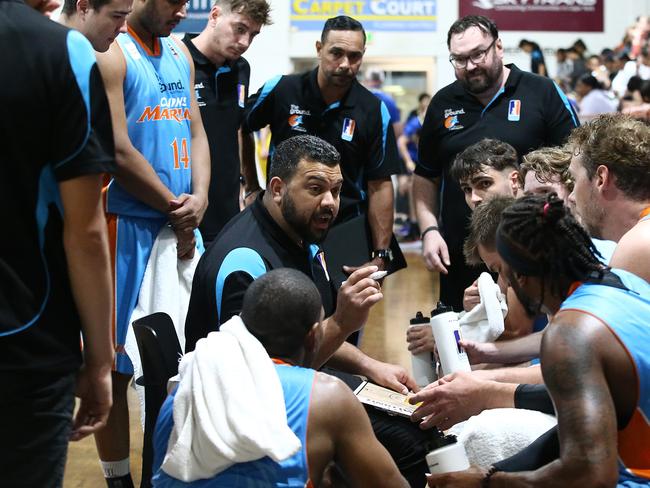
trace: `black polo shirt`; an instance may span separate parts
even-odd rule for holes
[[[522,71],[513,65],[508,65],[511,71],[504,87],[488,105],[484,106],[457,81],[443,88],[435,94],[428,108],[420,135],[417,164],[415,174],[429,178],[442,177],[442,190],[440,212],[442,229],[451,253],[462,256],[462,247],[466,232],[466,227],[471,213],[458,184],[449,177],[449,169],[456,155],[469,146],[484,138],[491,138],[507,142],[515,148],[519,157],[535,149],[546,146],[555,146],[564,143],[571,130],[578,125],[578,119],[565,95],[550,79]]]
[[[195,91],[210,149],[211,167],[211,176],[208,196],[209,204],[199,230],[207,242],[212,241],[227,222],[239,212],[240,172],[240,162],[238,132],[243,117],[245,101],[248,94],[250,71],[249,63],[242,57],[231,63],[218,67],[202,54],[191,41],[197,34],[186,34],[183,39],[189,50],[195,65]]]
[[[88,40],[79,33],[53,22],[20,1],[2,0],[0,4],[0,62],[3,67],[3,87],[0,93],[0,104],[5,115],[0,121],[3,144],[0,153],[0,192],[5,200],[0,210],[3,233],[0,243],[0,371],[35,370],[62,373],[72,371],[80,366],[80,321],[72,294],[63,242],[63,224],[59,183],[86,175],[114,171],[113,144],[110,114],[101,77],[95,62],[95,54]]]
[[[301,74],[278,76],[266,82],[262,88],[247,101],[246,116],[243,125],[245,131],[250,132],[270,125],[272,134],[269,160],[272,160],[273,148],[284,140],[297,135],[306,134],[318,136],[335,146],[342,156],[341,170],[344,180],[341,195],[341,217],[351,205],[366,200],[367,181],[383,179],[399,172],[400,168],[394,133],[390,124],[390,115],[385,104],[355,80],[346,95],[340,101],[327,105],[323,100],[317,81],[317,69]]]
[[[273,219],[262,202],[262,194],[254,203],[230,221],[223,231],[202,256],[196,268],[185,327],[186,351],[192,351],[198,340],[241,311],[244,295],[249,285],[260,276],[270,270],[285,267],[296,269],[304,273],[314,281],[320,293],[326,317],[335,311],[336,293],[327,273],[324,254],[316,244],[304,249],[292,241]]]

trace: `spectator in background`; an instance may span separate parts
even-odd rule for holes
[[[582,122],[597,115],[605,113],[612,113],[617,111],[619,103],[614,94],[604,89],[600,81],[590,74],[584,74],[578,81],[575,88],[576,93],[579,97],[578,102],[578,114]]]
[[[605,65],[603,64],[601,56],[597,55],[592,55],[587,58],[586,65],[587,68],[590,72],[600,83],[605,89],[609,89],[611,84],[609,73]]]
[[[643,103],[640,91],[643,81],[640,77],[636,76],[632,76],[628,82],[626,89],[624,93],[620,98],[621,102],[621,109],[624,110],[639,105]]]
[[[555,52],[557,66],[555,80],[558,85],[566,92],[569,91],[571,80],[571,75],[573,71],[573,61],[569,58],[567,49],[560,48]]]
[[[646,80],[641,83],[640,88],[638,92],[642,99],[642,103],[628,106],[628,107],[623,109],[622,112],[630,115],[635,118],[647,120],[650,120],[650,80]]]
[[[650,51],[647,45],[641,51],[639,56],[634,60],[628,61],[619,72],[612,82],[612,88],[618,97],[623,96],[628,83],[633,76],[637,76],[643,80],[647,80],[650,79]]]
[[[548,76],[548,72],[546,67],[543,53],[540,47],[537,43],[524,39],[522,39],[519,44],[519,48],[531,55],[531,72],[543,76]]]
[[[577,81],[584,73],[588,72],[584,58],[579,50],[574,47],[572,47],[567,50],[567,54],[572,63],[573,68],[570,77],[569,86],[570,90],[573,90]]]
[[[405,124],[402,132],[397,141],[398,149],[406,170],[404,174],[399,175],[398,180],[398,197],[406,196],[408,200],[408,218],[403,227],[396,232],[397,235],[407,240],[411,240],[419,238],[419,228],[416,217],[414,203],[412,197],[412,174],[418,161],[417,148],[419,141],[420,132],[431,97],[428,93],[421,93],[418,97],[418,104],[417,108],[413,110]]]
[[[385,74],[383,70],[377,69],[370,69],[366,72],[365,79],[365,86],[379,99],[384,102],[388,110],[390,117],[390,122],[394,130],[396,139],[401,133],[401,126],[400,128],[401,115],[400,111],[393,97],[384,91],[382,89],[385,79]]]

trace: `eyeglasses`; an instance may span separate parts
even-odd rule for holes
[[[475,65],[481,64],[485,61],[488,51],[493,47],[497,39],[495,38],[488,47],[482,50],[476,52],[468,56],[450,56],[449,59],[450,63],[456,68],[461,69],[466,68],[468,61],[470,61]]]

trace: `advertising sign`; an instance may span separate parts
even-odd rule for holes
[[[436,0],[290,0],[290,20],[293,30],[321,30],[325,21],[329,18],[341,15],[346,15],[352,17],[361,22],[367,31],[395,31],[400,32],[423,31],[436,31]]]
[[[459,0],[459,17],[471,14],[488,16],[494,20],[501,31],[552,31],[603,32],[604,25],[603,14],[605,0]]]

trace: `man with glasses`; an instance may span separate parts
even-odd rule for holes
[[[460,311],[464,289],[476,279],[482,269],[466,267],[462,251],[470,210],[458,185],[448,174],[455,155],[483,138],[491,138],[510,143],[521,156],[539,147],[561,145],[571,130],[578,125],[577,118],[565,96],[551,80],[519,70],[516,66],[503,64],[504,49],[495,22],[483,16],[466,16],[456,21],[449,30],[447,42],[450,53],[449,59],[455,71],[456,81],[438,91],[430,103],[421,132],[419,146],[419,160],[416,167],[413,188],[416,210],[423,243],[423,257],[428,270],[441,272],[440,299]]]

